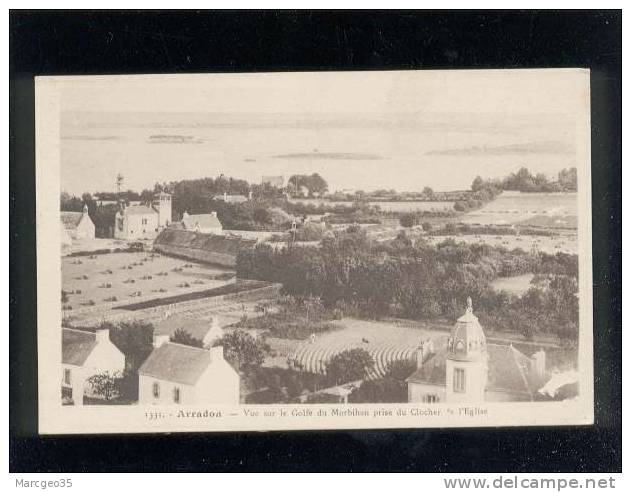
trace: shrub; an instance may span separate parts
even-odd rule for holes
[[[200,348],[203,347],[203,340],[193,337],[189,332],[182,328],[178,328],[170,337],[170,341],[176,343]]]
[[[338,384],[363,379],[367,376],[369,371],[374,367],[374,361],[371,355],[365,350],[360,348],[356,348],[343,351],[332,357],[328,362],[326,366],[326,373]]]
[[[403,214],[400,218],[400,224],[404,227],[408,228],[412,227],[417,224],[415,214],[409,213],[405,213],[407,214]]]

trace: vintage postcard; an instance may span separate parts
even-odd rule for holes
[[[593,420],[589,70],[547,69],[45,77],[36,79],[39,408],[39,429],[42,434],[147,432],[464,427],[591,424]]]

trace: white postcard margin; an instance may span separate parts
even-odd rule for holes
[[[590,106],[589,69],[558,69],[560,77],[572,73],[584,87],[584,117],[577,121],[577,139],[579,278],[579,395],[576,399],[559,402],[481,403],[472,405],[400,403],[396,404],[288,404],[197,407],[115,406],[62,406],[60,395],[61,371],[61,262],[59,205],[60,181],[60,116],[63,87],[79,77],[37,77],[35,85],[36,119],[37,286],[38,298],[38,425],[40,434],[73,434],[248,431],[411,428],[588,425],[594,423],[591,222]],[[285,75],[308,77],[308,73]],[[150,75],[149,77],[172,77],[168,75]],[[200,77],[199,74],[178,77]],[[265,75],[249,74],[254,77]]]

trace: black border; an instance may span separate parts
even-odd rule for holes
[[[10,470],[14,472],[40,471],[392,471],[473,472],[621,472],[621,11],[529,11],[11,11],[10,21]],[[485,68],[539,68],[543,67],[582,67],[591,68],[594,315],[596,425],[583,427],[337,432],[291,432],[138,436],[42,437],[36,436],[37,396],[34,133],[33,75],[132,73],[183,73],[269,71]]]

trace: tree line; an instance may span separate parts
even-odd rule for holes
[[[577,191],[577,171],[576,167],[571,167],[566,169],[562,169],[556,176],[556,180],[550,179],[543,173],[532,174],[526,167],[521,167],[516,173],[512,173],[501,180],[484,180],[478,175],[472,183],[472,190],[477,191],[491,186],[508,191],[533,192],[573,192]]]

